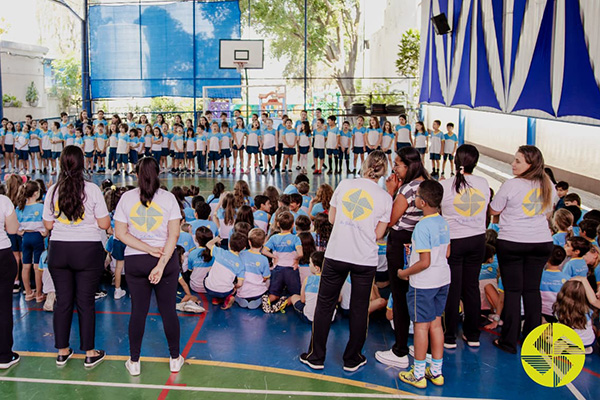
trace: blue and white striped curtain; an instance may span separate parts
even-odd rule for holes
[[[421,71],[422,80],[420,98],[421,103],[494,111],[583,123],[600,125],[600,22],[600,0],[427,0],[422,2]],[[452,29],[452,34],[436,35],[430,18],[444,12]]]

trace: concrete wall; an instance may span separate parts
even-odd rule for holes
[[[57,100],[48,97],[45,90],[43,60],[48,49],[44,47],[4,41],[0,42],[0,52],[2,71],[2,86],[3,94],[9,94],[17,97],[23,104],[21,108],[7,107],[4,108],[4,116],[12,120],[24,120],[25,114],[30,114],[37,119],[41,118],[54,117],[59,114],[59,106]],[[34,82],[39,94],[39,99],[36,107],[30,107],[25,100],[27,89],[32,81]]]

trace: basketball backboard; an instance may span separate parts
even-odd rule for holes
[[[234,69],[238,68],[239,63],[243,63],[245,69],[263,69],[264,53],[264,40],[249,40],[227,39],[220,39],[220,69]]]

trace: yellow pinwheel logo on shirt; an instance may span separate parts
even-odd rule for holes
[[[132,224],[138,231],[145,232],[150,232],[159,228],[163,221],[163,210],[158,204],[151,202],[147,208],[140,201],[131,209],[130,216],[130,220]]]
[[[365,219],[373,212],[373,200],[369,193],[361,189],[353,189],[347,192],[346,192],[342,199],[342,209],[345,215],[350,219],[356,221],[360,221]]]
[[[524,370],[530,378],[540,385],[548,387],[559,387],[567,384],[574,380],[580,373],[585,363],[585,355],[583,342],[577,333],[568,326],[557,323],[540,325],[528,335],[523,343],[521,354],[521,359]]]
[[[467,188],[456,195],[454,199],[453,204],[456,212],[461,215],[467,217],[472,217],[477,215],[482,212],[485,208],[486,199],[483,193],[477,189],[473,188]]]
[[[57,221],[65,225],[77,225],[81,223],[85,217],[85,214],[82,215],[82,217],[74,221],[69,220],[65,215],[64,213],[59,211],[58,200],[57,202],[56,200],[54,209],[56,210],[55,213],[55,217]]]
[[[527,193],[523,200],[522,207],[523,211],[527,216],[532,217],[543,213],[544,209],[543,204],[543,200],[540,188],[534,188]]]

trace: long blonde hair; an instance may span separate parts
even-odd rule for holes
[[[383,176],[387,175],[388,161],[386,155],[383,151],[379,150],[375,150],[368,155],[365,161],[362,165],[361,170],[361,176],[365,178],[377,180]]]
[[[543,156],[541,152],[537,147],[530,145],[524,145],[519,147],[518,152],[524,156],[525,160],[530,166],[526,171],[519,176],[519,178],[530,180],[538,183],[540,187],[542,198],[542,207],[544,211],[550,210],[552,206],[552,190],[553,186],[550,179],[544,170],[545,165]]]

